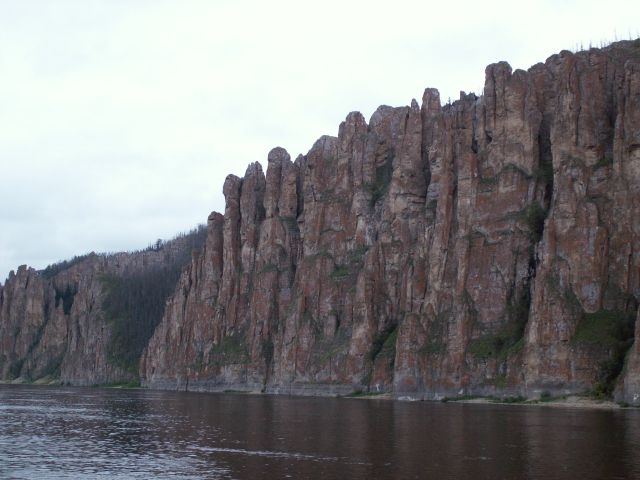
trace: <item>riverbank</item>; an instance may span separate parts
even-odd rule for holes
[[[399,398],[390,393],[371,393],[358,391],[342,395],[301,395],[282,393],[267,393],[256,390],[244,390],[226,389],[217,391],[193,390],[185,390],[194,393],[203,393],[237,395],[293,396],[312,397],[328,397],[363,400],[406,401],[422,401],[432,403],[450,403],[483,404],[518,406],[542,406],[547,407],[603,410],[640,409],[638,407],[621,402],[617,403],[610,399],[601,399],[592,397],[588,395],[569,395],[556,397],[544,396],[538,399],[527,399],[523,397],[507,397],[503,398],[487,396],[474,396],[446,397],[440,400],[408,400],[404,398]],[[34,381],[30,381],[20,378],[9,381],[0,381],[0,385],[61,386],[60,380],[50,377],[45,377]],[[169,389],[150,388],[137,382],[120,382],[107,384],[94,385],[86,387],[70,386],[80,388],[140,389],[161,391]],[[176,391],[186,391],[180,389]]]
[[[443,402],[481,404],[513,405],[532,406],[539,406],[561,408],[596,409],[603,410],[634,409],[639,408],[623,403],[617,403],[608,399],[598,399],[583,395],[570,395],[559,397],[550,397],[538,399],[526,399],[522,398],[508,399],[503,399],[488,397],[478,397],[458,398],[444,399]]]
[[[139,389],[142,388],[139,381],[121,382],[117,382],[105,384],[99,384],[86,386],[72,385],[63,385],[59,379],[51,377],[44,377],[33,381],[20,378],[12,380],[0,380],[0,385],[23,385],[46,386],[69,386],[79,388],[123,388],[130,389],[135,388]]]
[[[19,378],[12,380],[0,380],[0,385],[18,385],[55,386],[60,386],[61,382],[57,379],[52,377],[47,376],[33,381],[22,379],[24,378]]]

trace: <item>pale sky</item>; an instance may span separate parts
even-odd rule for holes
[[[222,183],[228,173],[243,174],[249,162],[260,161],[265,169],[268,150],[277,145],[286,148],[293,158],[307,151],[321,134],[336,134],[340,123],[350,111],[359,110],[368,118],[379,105],[407,106],[413,97],[420,100],[425,87],[439,88],[442,100],[459,98],[459,90],[481,92],[486,64],[507,59],[513,68],[527,68],[561,50],[638,36],[640,13],[639,1],[538,1],[431,2],[424,0],[365,1],[117,0],[0,0],[0,282],[21,263],[39,268],[77,254],[138,249],[204,222],[211,210],[223,211]]]

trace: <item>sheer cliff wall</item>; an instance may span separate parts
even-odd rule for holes
[[[137,366],[141,351],[162,315],[165,299],[172,290],[183,266],[190,260],[192,248],[200,243],[201,232],[195,231],[189,234],[139,252],[104,255],[91,254],[53,265],[42,271],[22,266],[10,274],[4,286],[0,286],[0,381],[23,382],[27,381],[56,382],[75,385],[91,385],[134,381],[138,380]]]
[[[640,296],[640,41],[632,41],[574,54],[564,51],[527,70],[513,71],[504,61],[487,67],[483,96],[462,93],[458,101],[441,107],[438,91],[427,88],[421,102],[398,108],[380,107],[368,122],[355,111],[340,125],[338,137],[322,136],[307,154],[293,161],[282,147],[269,152],[266,176],[259,163],[250,164],[243,178],[228,176],[224,185],[226,212],[209,216],[206,246],[185,270],[140,363],[140,374],[149,387],[197,390],[257,390],[276,393],[331,394],[357,391],[392,392],[398,397],[434,399],[465,394],[523,395],[528,397],[595,390],[638,404],[640,361],[634,329]]]
[[[186,243],[131,254],[93,255],[41,272],[21,266],[0,288],[0,380],[52,380],[83,385],[140,379],[148,387],[210,391],[241,390],[303,394],[344,394],[356,391],[389,392],[399,398],[434,399],[463,395],[534,396],[588,392],[640,405],[640,40],[574,53],[564,51],[523,72],[503,62],[487,66],[483,96],[462,93],[458,101],[442,106],[436,89],[426,89],[421,102],[398,108],[382,106],[367,121],[359,112],[350,113],[335,136],[322,136],[307,154],[292,161],[286,150],[277,147],[268,154],[266,174],[259,163],[250,164],[243,178],[228,176],[224,185],[226,212],[210,214],[204,244],[194,256]],[[186,267],[158,312],[161,319],[150,339],[137,328],[147,317],[150,283],[166,277],[163,268],[177,261]],[[138,335],[132,344],[128,331]]]

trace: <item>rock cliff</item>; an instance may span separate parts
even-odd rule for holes
[[[426,89],[421,102],[398,108],[380,106],[367,122],[359,112],[349,113],[335,137],[322,136],[307,154],[294,160],[279,147],[268,153],[266,175],[259,163],[250,164],[243,178],[229,175],[224,184],[225,212],[210,214],[202,248],[192,256],[184,242],[132,254],[93,255],[40,272],[21,266],[0,289],[0,379],[57,379],[68,384],[98,384],[140,378],[148,387],[212,391],[241,390],[302,394],[342,394],[354,392],[390,392],[398,398],[433,399],[463,395],[537,396],[589,392],[640,405],[640,39],[576,53],[564,51],[523,72],[501,62],[487,67],[483,95],[461,93],[459,100],[442,106],[437,89]],[[171,277],[165,268],[184,264],[182,274]]]
[[[137,364],[141,351],[162,315],[165,298],[173,289],[180,270],[190,257],[192,248],[198,246],[202,233],[196,231],[169,242],[161,243],[140,252],[105,255],[90,254],[51,266],[40,272],[22,265],[16,272],[11,272],[4,286],[0,286],[0,381],[52,381],[76,385],[91,385],[138,380]],[[124,300],[134,299],[144,305],[145,310],[159,310],[155,324],[145,326],[141,321],[154,319],[141,314],[122,301],[123,294],[114,290],[122,285],[127,289],[143,282],[153,286],[156,291],[151,295],[143,293],[126,296]],[[122,355],[123,347],[134,362],[126,363],[126,355]],[[169,283],[169,291],[166,284],[157,280],[166,278]]]
[[[209,216],[206,246],[184,271],[140,363],[140,374],[149,387],[197,390],[257,390],[276,393],[333,394],[357,391],[392,392],[397,397],[433,399],[468,394],[537,396],[592,391],[639,403],[640,351],[634,337],[640,287],[640,40],[574,53],[564,51],[523,72],[503,62],[487,66],[483,96],[461,93],[459,100],[441,107],[438,91],[427,88],[421,102],[398,108],[380,107],[367,122],[360,113],[350,113],[335,136],[321,136],[308,153],[292,162],[286,150],[277,147],[268,154],[266,176],[259,163],[250,164],[243,178],[228,176],[224,185],[226,212]]]

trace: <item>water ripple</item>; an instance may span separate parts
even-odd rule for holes
[[[402,479],[423,478],[542,478],[559,479],[640,478],[640,411],[564,411],[553,409],[420,403],[350,401],[345,399],[321,399],[123,390],[14,386],[0,386],[0,477],[16,479],[85,478],[136,479],[250,479],[259,478],[334,479],[353,478]]]

